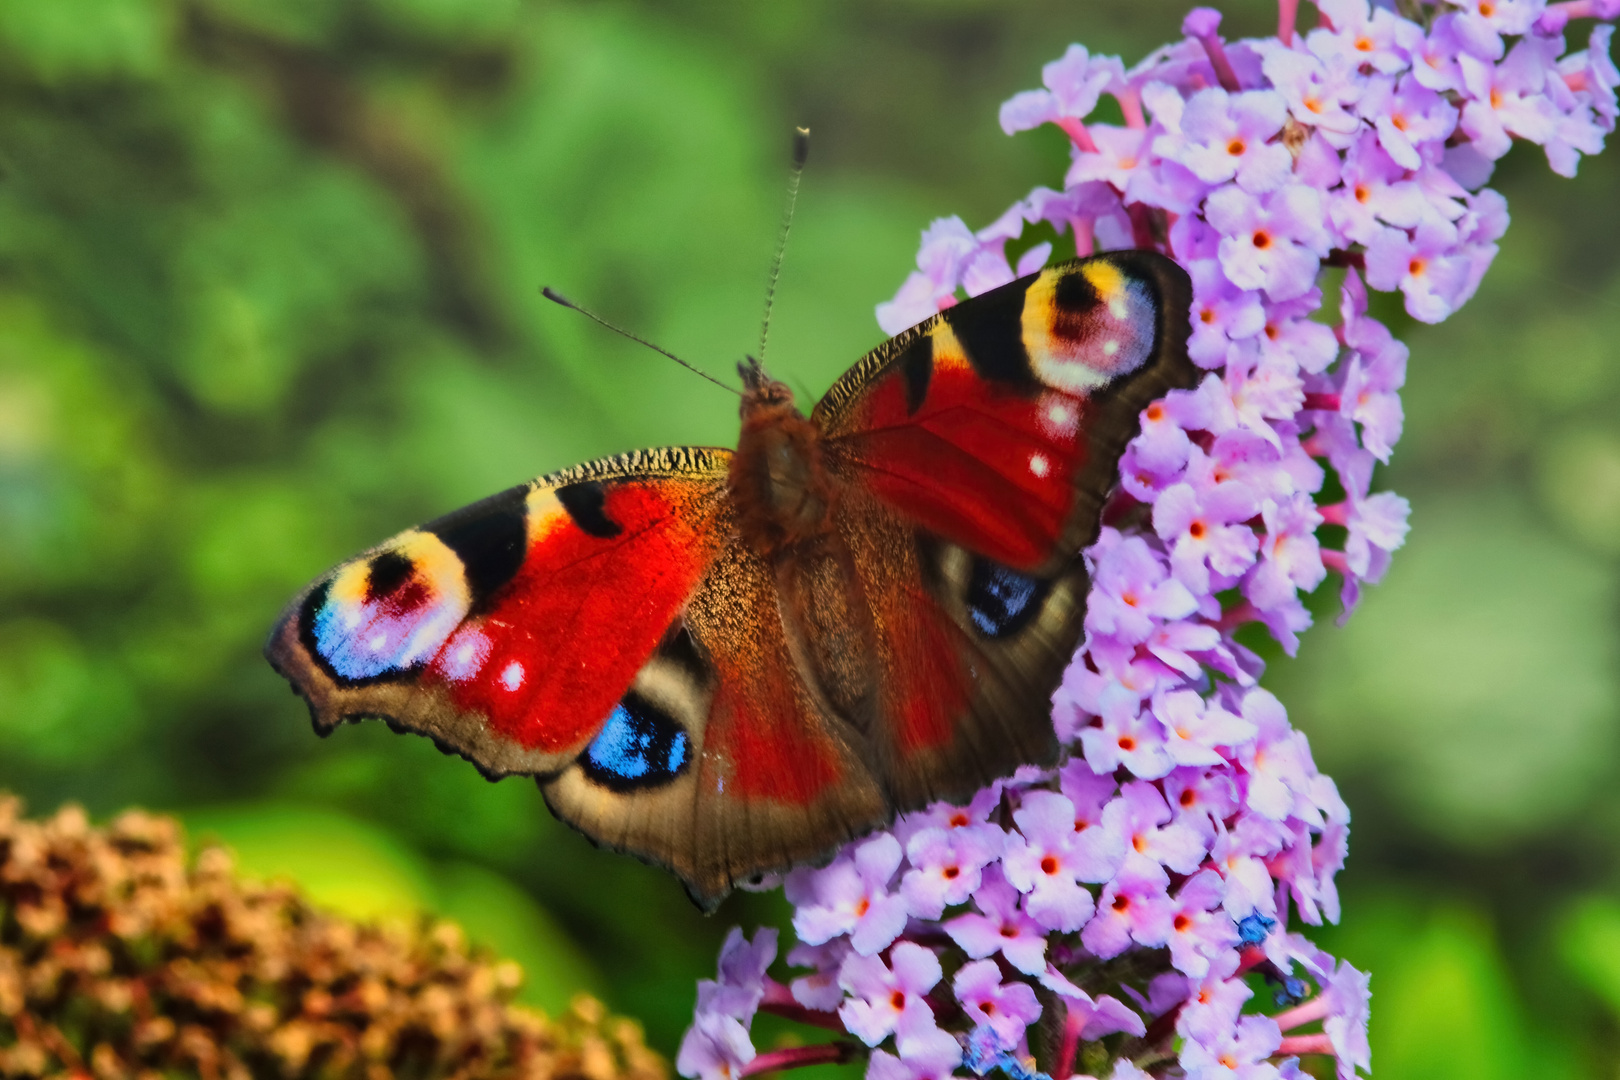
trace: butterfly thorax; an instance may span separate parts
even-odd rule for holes
[[[730,467],[729,485],[742,537],[759,555],[770,557],[828,533],[837,492],[823,465],[820,429],[797,410],[790,387],[765,376],[756,366],[743,366],[746,389],[741,404],[741,427],[738,448]]]

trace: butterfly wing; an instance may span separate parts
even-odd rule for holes
[[[1007,775],[1020,764],[1050,761],[1057,752],[1048,703],[1081,637],[1088,580],[1080,552],[1095,539],[1120,456],[1144,408],[1171,388],[1193,386],[1197,372],[1186,357],[1191,281],[1171,260],[1149,252],[1119,252],[1055,266],[958,304],[884,344],[836,383],[813,413],[825,436],[827,466],[847,487],[839,511],[840,533],[861,552],[854,562],[876,633],[880,693],[871,730],[875,770],[899,809],[966,795],[988,778]]]
[[[270,636],[266,657],[308,702],[316,728],[324,734],[346,720],[377,716],[471,759],[486,775],[551,774],[573,761],[600,731],[627,688],[696,589],[724,540],[711,526],[723,511],[728,450],[681,448],[645,451],[594,462],[516,487],[393,538],[329,572],[290,604]]]
[[[266,645],[267,658],[308,702],[316,728],[324,734],[346,720],[380,718],[470,759],[488,776],[535,774],[554,813],[600,843],[675,870],[698,902],[712,908],[738,878],[793,865],[888,819],[891,813],[854,740],[831,718],[796,668],[785,638],[771,569],[739,542],[725,484],[730,451],[682,448],[639,452],[582,466],[514,488],[391,539],[326,574],[289,605]]]

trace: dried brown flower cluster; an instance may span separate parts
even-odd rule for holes
[[[518,965],[473,953],[455,924],[424,921],[419,927],[361,925],[311,908],[291,887],[240,882],[233,874],[229,852],[209,847],[189,863],[177,821],[137,811],[124,813],[104,829],[92,828],[82,810],[69,806],[45,822],[22,819],[18,799],[0,794],[0,1077],[158,1077],[173,1074],[225,1078],[417,1077],[666,1080],[668,1068],[645,1044],[635,1022],[609,1017],[600,1003],[582,996],[556,1021],[511,1002],[522,978]]]

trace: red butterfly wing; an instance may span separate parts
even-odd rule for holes
[[[398,536],[331,571],[291,604],[271,636],[266,656],[308,701],[317,728],[325,733],[344,720],[381,716],[469,757],[489,775],[552,773],[572,761],[601,728],[638,671],[692,596],[724,538],[712,522],[724,510],[726,451],[680,449],[642,452],[585,465],[510,490]]]
[[[1081,637],[1088,580],[1080,551],[1094,540],[1124,445],[1137,429],[1139,411],[1172,387],[1191,387],[1197,374],[1185,355],[1191,282],[1171,260],[1146,252],[1121,252],[1058,265],[955,306],[883,345],[837,383],[814,411],[826,437],[826,468],[846,486],[839,508],[840,530],[862,552],[854,561],[872,618],[881,693],[869,728],[878,772],[898,809],[969,794],[986,779],[1009,774],[1020,764],[1049,761],[1057,752],[1048,702]]]

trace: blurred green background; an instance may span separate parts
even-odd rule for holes
[[[771,339],[771,366],[812,397],[880,336],[871,311],[909,271],[920,228],[942,213],[982,226],[1034,184],[1059,182],[1067,151],[1054,131],[1003,137],[996,108],[1074,40],[1133,60],[1176,33],[1183,6],[1153,2],[934,0],[692,3],[470,0],[0,0],[0,781],[42,813],[71,798],[102,816],[131,803],[181,813],[195,834],[225,838],[255,874],[293,874],[322,901],[359,914],[442,910],[529,969],[531,1000],[554,1010],[581,987],[645,1022],[654,1045],[671,1054],[727,926],[784,919],[780,897],[739,896],[704,920],[669,877],[592,847],[548,816],[532,784],[489,784],[427,743],[366,724],[321,742],[258,648],[283,601],[328,565],[394,531],[531,476],[633,446],[733,441],[735,399],[539,298],[547,283],[689,358],[722,372],[754,345],[793,123],[816,131]],[[1336,578],[1313,599],[1319,625],[1269,676],[1356,813],[1343,925],[1320,938],[1374,973],[1373,1059],[1381,1078],[1614,1075],[1620,1044],[1620,595],[1620,147],[1563,182],[1522,147],[1497,172],[1515,220],[1480,296],[1444,328],[1416,327],[1385,306],[1413,349],[1405,438],[1380,482],[1413,499],[1413,538],[1347,629],[1336,629]],[[1227,6],[1229,35],[1268,31],[1275,9],[1250,0]]]

